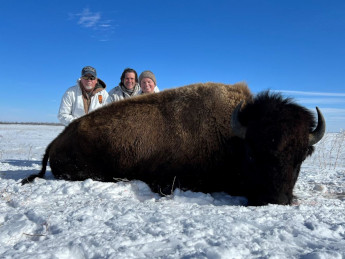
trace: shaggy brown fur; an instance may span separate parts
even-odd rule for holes
[[[296,105],[297,108],[284,110],[287,104],[277,98],[276,106],[280,109],[271,112],[269,104],[257,110],[252,94],[245,84],[228,85],[212,83],[191,85],[165,91],[155,94],[148,94],[114,103],[91,113],[72,122],[47,148],[40,174],[24,179],[23,183],[33,180],[36,176],[43,177],[48,159],[54,176],[59,179],[74,180],[84,180],[88,178],[103,181],[117,181],[114,179],[139,179],[149,184],[153,191],[161,193],[170,193],[172,187],[206,192],[223,191],[233,195],[243,195],[248,197],[249,204],[258,205],[270,203],[287,204],[291,203],[293,187],[297,178],[300,165],[305,158],[309,146],[305,140],[314,124],[313,117],[304,109]],[[248,140],[243,140],[234,136],[230,124],[231,114],[241,100],[248,104],[240,114],[240,120],[248,129]],[[294,124],[295,130],[285,127],[295,115],[299,118]],[[273,134],[275,145],[267,134]],[[279,159],[287,159],[286,163],[282,163]],[[265,99],[272,100],[268,94]],[[285,122],[285,115],[289,121]],[[296,136],[292,139],[288,136]]]

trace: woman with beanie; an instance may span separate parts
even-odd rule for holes
[[[141,94],[150,93],[155,93],[159,92],[159,89],[158,89],[155,76],[151,71],[147,70],[141,73],[139,77],[139,82],[141,90]]]

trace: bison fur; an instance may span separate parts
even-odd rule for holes
[[[42,169],[38,175],[33,175],[23,180],[23,184],[31,181],[36,177],[44,177],[48,159],[53,175],[58,179],[81,181],[89,178],[101,181],[116,181],[120,179],[136,179],[146,182],[155,193],[170,194],[171,190],[177,188],[208,193],[215,192],[225,192],[231,195],[247,196],[249,205],[282,204],[291,204],[293,197],[293,189],[298,177],[301,165],[305,158],[313,152],[313,145],[322,138],[325,130],[325,123],[321,113],[318,109],[318,127],[311,112],[291,100],[267,91],[253,96],[245,83],[230,85],[215,83],[201,83],[168,90],[155,94],[148,94],[110,104],[74,121],[65,128],[63,132],[50,143],[43,158]]]

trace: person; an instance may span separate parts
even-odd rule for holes
[[[109,95],[111,99],[111,101],[117,101],[129,98],[140,94],[140,86],[139,86],[137,73],[134,69],[130,68],[126,68],[123,72],[121,76],[119,85],[115,87],[111,90],[109,91]]]
[[[66,126],[74,120],[88,113],[109,103],[109,96],[106,90],[105,91],[106,85],[102,80],[97,77],[96,69],[90,66],[85,66],[81,72],[81,77],[77,81],[76,85],[71,87],[67,89],[62,98],[58,114],[58,118],[62,124]]]
[[[142,94],[149,93],[155,93],[159,92],[159,87],[158,89],[155,76],[151,71],[147,70],[141,73],[139,77],[139,82]]]

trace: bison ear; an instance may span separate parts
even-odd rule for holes
[[[318,124],[315,130],[309,134],[309,146],[311,146],[315,144],[321,140],[325,133],[326,125],[325,120],[321,112],[317,106],[316,108],[318,116]]]
[[[233,112],[231,116],[231,128],[234,135],[242,139],[244,139],[246,134],[247,128],[241,124],[238,118],[238,115],[243,103],[243,101],[241,101],[236,107]]]

